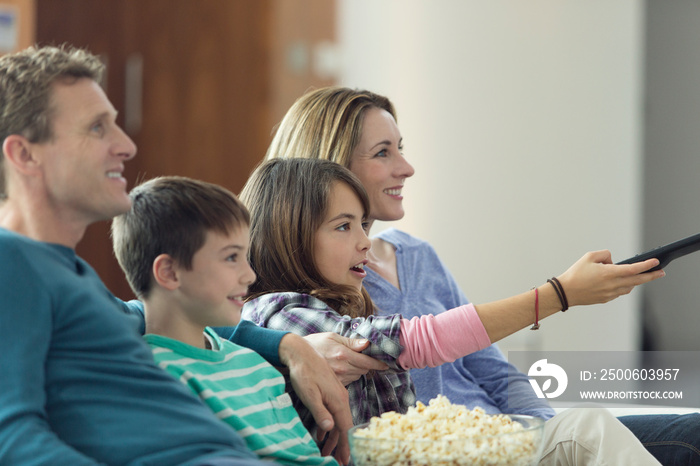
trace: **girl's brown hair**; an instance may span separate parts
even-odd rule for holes
[[[350,171],[336,163],[323,160],[296,158],[270,160],[264,162],[254,171],[240,195],[240,199],[248,208],[251,216],[250,235],[250,263],[258,278],[249,288],[250,298],[273,292],[296,292],[308,294],[320,299],[340,313],[354,317],[366,317],[374,313],[374,307],[364,288],[359,292],[353,287],[331,283],[322,276],[315,264],[314,251],[315,235],[325,217],[332,187],[337,182],[346,183],[357,195],[363,207],[365,219],[369,213],[369,200],[361,183]]]

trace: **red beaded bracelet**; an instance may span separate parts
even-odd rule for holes
[[[530,330],[537,330],[540,328],[539,321],[539,299],[538,288],[536,287],[534,288],[535,294],[535,321]]]

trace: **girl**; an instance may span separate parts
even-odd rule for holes
[[[416,401],[415,390],[406,369],[440,365],[486,347],[492,342],[563,309],[557,295],[537,289],[514,298],[519,305],[506,309],[483,305],[482,312],[471,303],[434,316],[426,315],[407,320],[398,315],[376,316],[373,304],[362,285],[370,242],[367,236],[369,200],[361,182],[347,169],[329,160],[293,159],[272,159],[257,168],[242,191],[241,198],[251,212],[251,230],[250,262],[258,278],[250,288],[250,298],[244,307],[242,317],[265,327],[292,331],[304,335],[321,332],[333,332],[350,337],[368,339],[371,344],[365,353],[387,363],[390,370],[370,373],[347,385],[354,424],[366,422],[373,416],[389,411],[405,412]],[[559,277],[574,290],[568,298],[569,305],[592,303],[588,294],[576,291],[596,289],[604,279],[591,273],[592,262],[585,256]],[[313,428],[309,414],[297,403],[302,418],[309,429]],[[640,272],[654,264],[637,265]]]

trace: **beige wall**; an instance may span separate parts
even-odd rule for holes
[[[641,135],[643,27],[643,5],[640,1],[516,0],[340,0],[339,35],[343,56],[342,84],[367,88],[389,95],[396,104],[407,156],[417,170],[405,189],[407,216],[398,226],[431,242],[458,280],[469,298],[476,303],[504,298],[527,290],[562,272],[588,250],[610,249],[617,261],[641,251]],[[574,309],[546,320],[539,332],[522,331],[502,343],[503,349],[636,349],[640,338],[639,290],[608,305]]]
[[[700,196],[700,85],[700,3],[695,0],[670,0],[662,2],[647,1],[647,29],[646,92],[647,96],[645,138],[645,248],[651,248],[700,232],[700,217],[698,207]],[[670,263],[666,279],[651,284],[646,288],[645,305],[655,349],[670,351],[688,351],[700,349],[698,330],[700,326],[700,289],[698,282],[700,275],[700,252]]]

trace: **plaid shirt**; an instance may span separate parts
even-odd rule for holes
[[[397,360],[403,348],[399,345],[400,323],[401,315],[381,316],[372,316],[365,318],[353,318],[341,315],[322,301],[309,295],[292,292],[266,294],[246,303],[242,312],[242,318],[253,322],[262,327],[288,331],[304,336],[310,334],[324,332],[333,332],[349,338],[366,338],[371,344],[363,353],[385,362],[391,368],[384,371],[372,371],[347,386],[354,425],[368,422],[371,417],[390,411],[405,413],[408,407],[414,405],[416,401],[415,389],[408,372],[399,366]],[[314,422],[310,413],[292,392],[295,406],[306,427],[313,433]]]

